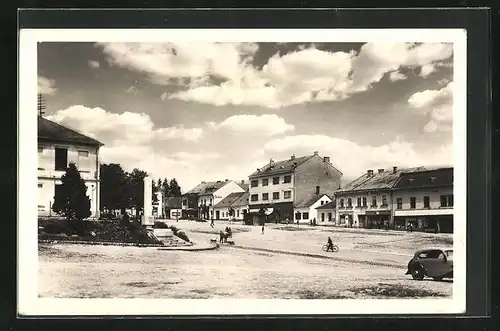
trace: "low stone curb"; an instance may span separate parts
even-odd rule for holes
[[[374,266],[381,266],[395,268],[405,268],[406,265],[394,263],[388,263],[372,261],[366,261],[343,258],[332,256],[327,256],[318,254],[287,251],[279,250],[274,249],[260,248],[245,246],[233,245],[235,246],[228,246],[234,248],[266,252],[282,254],[308,257],[328,259],[344,262],[373,265]]]
[[[74,241],[65,240],[67,241],[59,240],[38,240],[38,243],[51,244],[71,244],[92,245],[117,246],[121,246],[148,247],[165,247],[164,245],[156,244],[147,244],[135,243],[131,243],[103,242],[82,241],[72,240]]]
[[[215,245],[207,247],[194,247],[197,245],[192,246],[188,246],[184,247],[181,246],[177,247],[164,247],[158,248],[158,250],[165,251],[205,251],[218,249],[220,247],[219,244],[215,244]]]

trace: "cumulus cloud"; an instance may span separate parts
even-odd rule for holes
[[[274,114],[267,114],[263,115],[234,115],[225,119],[219,123],[209,122],[208,125],[216,130],[222,129],[229,130],[236,133],[249,132],[258,132],[267,135],[272,135],[281,134],[295,129],[294,125],[288,123],[282,118]]]
[[[161,100],[164,101],[167,99],[168,95],[168,93],[164,92],[163,92],[160,97]]]
[[[429,73],[430,69],[452,56],[453,52],[452,44],[434,43],[430,44],[398,43],[377,44],[369,43],[363,45],[359,52],[334,52],[319,50],[315,46],[301,47],[296,51],[283,54],[276,53],[260,68],[253,65],[253,61],[259,49],[256,43],[201,43],[183,44],[161,43],[97,43],[108,57],[108,63],[148,74],[153,82],[160,84],[174,84],[185,88],[161,97],[216,105],[245,105],[278,108],[315,101],[344,100],[354,93],[366,91],[388,74],[390,79],[397,80],[402,79],[402,75],[396,71],[402,67],[419,68],[423,74]]]
[[[331,161],[337,168],[343,172],[344,177],[351,178],[359,176],[364,173],[367,169],[390,168],[393,166],[404,167],[439,165],[452,164],[452,150],[451,145],[441,146],[438,148],[422,153],[417,152],[412,143],[407,142],[397,139],[390,143],[378,146],[361,145],[351,141],[323,135],[294,135],[268,141],[264,147],[266,155],[273,155],[276,159],[287,158],[292,154],[299,155],[312,155],[314,151],[319,151],[321,156],[327,156],[331,157]]]
[[[88,64],[90,67],[95,69],[100,67],[100,65],[99,61],[91,60],[90,61],[89,59]]]
[[[53,95],[57,92],[57,88],[55,88],[55,81],[42,76],[38,76],[38,93],[46,95]]]
[[[424,128],[425,133],[426,132],[452,131],[453,109],[453,82],[449,82],[447,85],[440,89],[436,90],[427,90],[415,93],[408,100],[408,104],[412,107],[421,111],[423,115],[428,116],[429,121]]]

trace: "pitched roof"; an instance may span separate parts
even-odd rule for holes
[[[180,197],[169,197],[165,199],[165,207],[170,208],[181,208],[182,204],[182,198]]]
[[[214,206],[215,207],[228,207],[230,206],[237,201],[240,197],[246,193],[247,192],[234,192],[236,193],[232,193],[227,196]]]
[[[247,190],[246,192],[242,192],[241,196],[234,201],[231,205],[231,206],[235,207],[242,206],[246,206],[248,205],[249,197],[249,193]]]
[[[61,125],[42,117],[43,116],[38,116],[38,141],[49,141],[69,143],[80,144],[94,146],[103,146],[104,144],[92,138]]]
[[[315,208],[318,209],[334,209],[336,208],[335,201],[336,200],[332,200],[332,201],[317,207]]]
[[[402,174],[398,181],[394,186],[395,189],[406,189],[427,188],[445,186],[449,186],[453,185],[453,177],[454,179],[453,166],[448,168],[442,168],[417,172]]]
[[[243,189],[246,191],[249,191],[249,186],[251,186],[247,183],[239,183],[238,185]]]
[[[329,197],[331,200],[331,197],[326,194],[322,194],[318,195],[314,194],[304,199],[295,201],[294,206],[294,207],[299,208],[306,208],[311,206],[325,196]]]
[[[261,168],[250,175],[249,177],[258,177],[291,172],[296,168],[314,156],[315,155],[306,156],[295,158],[291,158],[286,160],[280,161],[274,161],[272,167],[270,162]]]
[[[356,179],[342,188],[335,193],[346,193],[356,191],[367,191],[374,190],[389,189],[393,187],[398,180],[401,174],[408,173],[425,170],[425,167],[416,167],[414,168],[408,168],[398,169],[394,172],[393,170],[385,170],[380,173],[378,171],[374,172],[371,176],[366,173]]]
[[[214,181],[210,182],[203,182],[199,184],[195,187],[189,191],[184,194],[200,194],[198,195],[208,194],[212,193],[219,189],[228,183],[230,181]]]

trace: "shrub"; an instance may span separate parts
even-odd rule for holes
[[[171,229],[173,234],[181,239],[185,241],[190,242],[189,238],[188,237],[185,232],[184,232],[180,230],[177,227],[173,226],[168,227]]]
[[[158,221],[154,223],[154,228],[161,229],[168,229],[168,225],[167,224],[163,222],[158,222]]]
[[[45,220],[41,223],[43,227],[43,232],[47,233],[48,234],[59,234],[63,233],[66,234],[70,234],[72,231],[66,219],[56,218],[58,219],[46,220]]]

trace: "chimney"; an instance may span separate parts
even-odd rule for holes
[[[379,174],[384,172],[384,169],[378,169],[378,172]]]
[[[373,175],[373,170],[369,169],[368,171],[367,169],[367,173],[368,177],[374,176]]]
[[[324,162],[329,163],[330,163],[330,157],[325,157],[323,158]]]
[[[245,181],[243,180],[241,180],[241,184],[244,184]]]
[[[228,182],[228,179],[225,179],[225,182]]]
[[[319,152],[318,151],[314,151],[314,155],[319,155]]]
[[[293,154],[290,159],[293,160],[295,159],[295,154]]]
[[[393,174],[396,174],[398,168],[395,166],[393,168]]]

